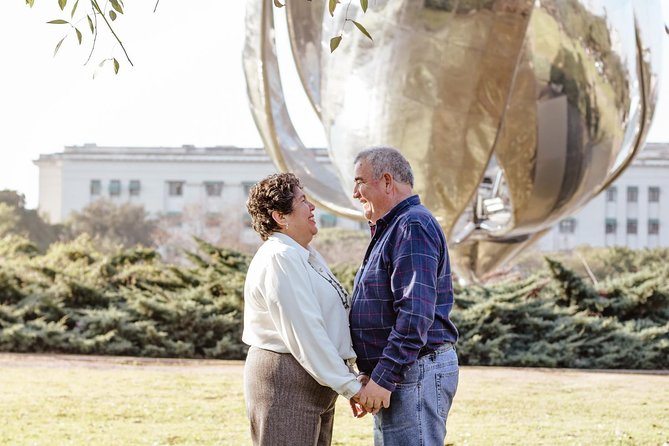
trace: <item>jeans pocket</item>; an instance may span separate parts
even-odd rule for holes
[[[454,369],[448,370],[435,374],[437,401],[437,410],[440,417],[446,421],[448,413],[452,404],[458,386],[459,376],[457,365]]]

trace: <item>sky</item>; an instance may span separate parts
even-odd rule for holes
[[[28,8],[23,0],[5,0],[2,4],[0,34],[0,189],[13,189],[25,194],[28,208],[38,207],[38,168],[32,163],[42,153],[61,152],[66,145],[96,144],[118,146],[180,146],[186,144],[201,146],[227,145],[261,147],[261,141],[249,110],[241,61],[244,36],[244,1],[218,0],[160,1],[157,12],[153,13],[154,1],[126,1],[126,14],[115,21],[115,26],[135,66],[126,62],[121,48],[109,39],[100,38],[90,62],[84,66],[90,49],[91,35],[84,20],[78,24],[85,40],[80,47],[71,31],[54,58],[54,47],[70,28],[66,25],[45,24],[49,20],[63,18],[55,0],[36,0],[34,8]],[[323,146],[325,140],[320,125],[310,107],[293,70],[287,70],[284,87],[295,126],[307,146]],[[665,81],[648,141],[669,142],[669,115],[669,37],[664,48]],[[121,64],[119,74],[115,76],[109,62],[99,69],[98,64],[108,57],[116,57]],[[289,61],[289,51],[285,42],[279,41],[279,55]],[[664,8],[665,23],[669,23],[669,8]],[[276,20],[280,35],[282,20]],[[347,51],[344,44],[336,51]]]

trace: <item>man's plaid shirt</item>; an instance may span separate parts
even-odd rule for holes
[[[373,236],[360,269],[355,279],[350,321],[353,345],[357,355],[357,363],[359,370],[371,376],[376,383],[393,392],[397,383],[401,383],[403,374],[410,365],[416,360],[421,349],[434,350],[446,342],[456,343],[458,336],[456,328],[449,318],[454,301],[449,258],[444,234],[434,217],[421,203],[418,196],[414,195],[402,201],[383,217],[377,221]]]

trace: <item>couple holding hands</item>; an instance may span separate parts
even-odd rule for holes
[[[244,290],[245,305],[243,341],[250,346],[244,370],[245,396],[253,443],[257,445],[331,445],[335,403],[338,394],[349,399],[354,416],[361,417],[370,412],[374,417],[374,442],[375,446],[444,445],[447,415],[458,385],[458,362],[454,347],[458,334],[449,317],[453,304],[451,273],[445,237],[438,223],[413,192],[413,173],[407,160],[397,149],[378,147],[360,152],[354,162],[355,185],[352,195],[363,204],[364,214],[370,223],[372,238],[354,282],[353,297],[349,295],[330,271],[321,255],[308,245],[318,230],[313,215],[314,206],[307,199],[297,178],[291,173],[272,175],[257,183],[251,190],[246,204],[255,228],[264,241],[250,264]]]

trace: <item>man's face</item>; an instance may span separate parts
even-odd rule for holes
[[[365,158],[355,164],[354,171],[355,184],[353,192],[353,198],[359,200],[363,205],[363,210],[365,218],[375,224],[377,220],[387,213],[391,208],[389,205],[389,197],[385,189],[385,182],[382,175],[381,178],[374,178],[371,167]]]

